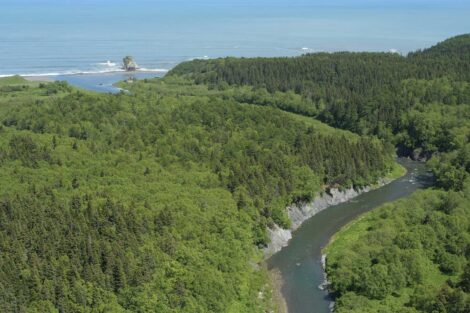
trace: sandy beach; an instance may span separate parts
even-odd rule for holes
[[[25,79],[29,81],[38,82],[51,82],[55,81],[54,76],[21,76]]]

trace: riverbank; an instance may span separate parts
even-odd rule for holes
[[[469,295],[465,285],[465,269],[468,264],[468,260],[465,255],[465,250],[470,242],[468,235],[470,207],[470,194],[464,192],[460,193],[450,192],[437,188],[416,192],[410,197],[384,205],[362,216],[341,229],[324,250],[328,254],[327,267],[328,275],[331,282],[331,290],[337,297],[339,310],[350,310],[356,312],[386,312],[422,311],[422,303],[430,304],[430,308],[442,307],[442,312],[470,312],[466,299]],[[448,246],[459,247],[449,252]],[[432,312],[425,307],[425,312]],[[361,280],[353,278],[360,276]]]
[[[368,192],[374,189],[379,188],[393,181],[393,179],[382,179],[375,185],[371,186],[367,186],[361,189],[357,190],[351,187],[342,191],[336,188],[332,188],[329,192],[324,191],[319,195],[312,202],[292,205],[287,208],[289,217],[291,221],[292,225],[290,229],[284,229],[275,224],[273,228],[268,229],[270,240],[268,246],[264,251],[265,258],[268,258],[282,250],[283,248],[288,246],[289,242],[292,238],[295,231],[306,221],[322,211],[332,206],[349,201],[364,193]],[[286,299],[282,293],[282,289],[284,285],[284,281],[281,273],[279,269],[275,268],[268,271],[271,280],[271,284],[273,288],[273,301],[278,310],[278,313],[289,313]],[[328,285],[326,274],[325,275],[325,283],[319,288],[326,289]],[[322,258],[322,267],[324,264],[326,256]]]
[[[293,236],[288,245],[267,260],[268,268],[281,274],[281,279],[277,278],[277,283],[272,286],[278,288],[273,294],[282,296],[283,300],[277,300],[287,304],[288,310],[297,313],[319,313],[330,312],[331,298],[323,285],[325,279],[322,264],[322,250],[338,230],[362,214],[375,208],[386,202],[410,195],[414,191],[425,187],[427,178],[424,164],[400,158],[399,163],[409,171],[403,177],[404,169],[398,171],[394,169],[394,180],[388,175],[389,181],[376,184],[367,192],[363,192],[352,198],[347,202],[331,206],[315,214],[315,218],[306,220],[292,235]],[[385,186],[379,188],[380,184]]]
[[[402,166],[397,164],[387,176],[378,180],[375,184],[357,189],[352,187],[344,189],[334,188],[323,191],[315,197],[313,201],[293,204],[287,208],[288,216],[291,222],[291,227],[288,229],[284,229],[275,224],[272,228],[268,228],[268,233],[270,238],[270,242],[264,250],[265,257],[268,258],[278,252],[283,248],[287,246],[292,237],[292,233],[296,230],[307,220],[331,206],[346,202],[362,194],[381,187],[405,175],[407,170]]]
[[[387,176],[378,180],[376,184],[362,188],[357,190],[352,187],[341,191],[337,188],[333,188],[328,191],[323,191],[311,202],[291,205],[287,209],[289,217],[291,221],[291,229],[283,229],[275,224],[273,228],[269,228],[268,232],[271,240],[264,252],[265,257],[268,258],[278,252],[283,248],[287,246],[292,238],[292,234],[307,220],[331,206],[346,202],[351,200],[362,194],[381,187],[388,184],[397,179],[405,175],[407,172],[406,168],[397,164]],[[286,299],[283,295],[282,290],[284,283],[281,272],[277,269],[270,269],[269,274],[273,289],[274,304],[278,309],[278,313],[288,313],[288,308]],[[325,284],[318,287],[326,290],[328,283],[325,271]],[[325,266],[326,256],[322,257],[322,266]]]
[[[271,240],[264,252],[266,258],[268,258],[282,250],[283,248],[288,246],[289,242],[292,238],[295,231],[306,221],[322,211],[332,206],[349,201],[362,194],[372,190],[372,187],[367,186],[362,189],[358,190],[351,188],[341,191],[335,188],[330,190],[329,193],[323,191],[313,202],[290,206],[287,208],[289,217],[291,219],[292,225],[290,229],[283,229],[276,224],[273,229],[267,229]],[[281,272],[277,267],[268,271],[273,289],[273,301],[278,310],[278,313],[289,313],[286,299],[283,294],[282,289],[284,285],[284,281]],[[328,285],[326,274],[325,275],[325,282],[318,288],[327,289]],[[384,185],[393,180],[382,180],[383,185],[379,183],[377,188]],[[322,257],[322,265],[324,268],[324,257]]]
[[[368,228],[372,226],[365,220],[375,211],[371,210],[360,215],[342,227],[332,236],[330,238],[327,244],[321,250],[322,253],[321,262],[324,273],[324,281],[321,287],[328,292],[333,292],[330,288],[331,283],[328,278],[327,269],[327,264],[331,257],[335,257],[343,251],[347,251],[355,241],[357,241],[362,234],[366,233]],[[330,308],[332,312],[334,308],[334,301],[332,300]],[[412,159],[413,161],[422,163],[424,161]],[[412,177],[413,173],[411,173]]]

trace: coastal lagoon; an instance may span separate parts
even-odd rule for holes
[[[124,72],[112,72],[108,73],[88,74],[63,75],[53,76],[52,79],[66,81],[70,84],[79,88],[104,93],[118,93],[124,90],[115,86],[116,82],[137,79],[143,79],[161,77],[164,73],[152,72],[134,72],[130,73]],[[35,79],[41,79],[41,77],[35,77]]]

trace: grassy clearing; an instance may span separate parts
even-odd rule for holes
[[[392,169],[385,177],[387,179],[395,180],[405,175],[407,172],[406,168],[402,166],[402,165],[398,163],[394,163],[394,165]]]

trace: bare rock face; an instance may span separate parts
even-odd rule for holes
[[[315,215],[331,206],[339,204],[350,200],[361,194],[390,183],[393,180],[385,179],[380,179],[375,186],[367,186],[360,189],[349,188],[342,190],[336,188],[332,188],[325,192],[317,195],[313,201],[294,204],[286,208],[291,224],[290,229],[284,229],[275,224],[274,226],[268,229],[268,233],[270,241],[264,251],[265,258],[269,257],[281,250],[282,248],[287,246],[289,241],[292,237],[292,232],[296,230],[304,222]]]
[[[416,161],[425,162],[431,158],[432,154],[432,153],[424,151],[423,150],[422,148],[418,148],[414,150],[413,151],[411,155],[411,159]]]
[[[123,60],[123,69],[127,71],[134,71],[138,69],[138,65],[137,64],[134,60],[132,56],[126,56]]]
[[[287,246],[291,238],[292,240],[292,231],[289,229],[284,229],[280,227],[276,224],[272,228],[268,228],[268,233],[270,238],[270,242],[264,250],[264,255],[267,257],[272,255],[281,250],[282,248]]]

